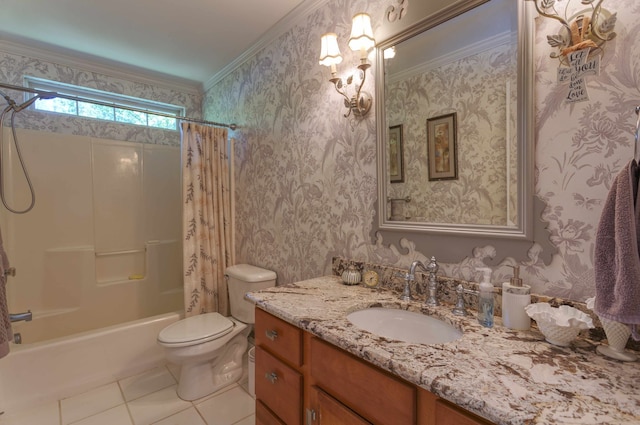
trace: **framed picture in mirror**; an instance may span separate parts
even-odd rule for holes
[[[427,119],[427,143],[428,165],[428,177],[429,181],[447,180],[454,180],[458,178],[457,167],[457,139],[456,112]]]
[[[403,147],[403,125],[389,126],[389,138],[388,136],[389,144],[388,148],[389,156],[389,167],[390,183],[404,183],[404,170]]]

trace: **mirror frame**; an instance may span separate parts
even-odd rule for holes
[[[405,23],[393,16],[394,6],[388,7],[384,22],[375,37],[383,40],[377,44],[375,89],[376,95],[378,200],[371,236],[375,244],[381,237],[384,244],[408,247],[403,238],[414,244],[416,249],[427,255],[435,255],[439,261],[451,263],[458,262],[470,255],[475,247],[490,245],[496,249],[496,257],[486,263],[497,263],[500,259],[508,256],[520,260],[529,260],[529,250],[536,243],[542,247],[542,252],[535,254],[548,264],[555,249],[550,240],[546,225],[540,218],[546,204],[534,194],[535,143],[534,138],[535,110],[534,95],[535,68],[534,63],[534,10],[531,2],[521,0],[517,2],[518,23],[517,94],[519,101],[517,114],[518,156],[519,167],[518,172],[518,222],[516,226],[468,225],[391,221],[386,218],[387,179],[386,172],[388,127],[385,110],[385,95],[384,50],[491,0],[459,0],[454,2],[446,1],[431,2],[418,6],[417,2],[412,3],[412,8],[405,10]]]

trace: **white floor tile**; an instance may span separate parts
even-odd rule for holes
[[[180,399],[176,393],[176,384],[158,391],[128,402],[129,409],[133,418],[135,425],[148,425],[159,420],[186,409],[192,406],[191,403]]]
[[[127,409],[126,405],[121,405],[73,423],[73,425],[133,425]]]
[[[235,423],[234,425],[254,425],[256,424],[256,420],[255,415],[252,415],[240,421]]]
[[[130,401],[148,394],[155,392],[159,390],[176,384],[177,382],[166,367],[159,367],[135,376],[120,380],[119,383],[126,401]]]
[[[232,384],[217,391],[201,398],[192,401],[194,405],[200,404],[201,403],[209,399],[217,396],[225,392],[238,387],[239,386],[235,383]]]
[[[8,413],[4,415],[0,416],[0,425],[23,425],[27,424],[32,425],[60,425],[60,420],[59,403],[56,401],[48,404],[32,408],[27,411],[22,411],[12,414]]]
[[[196,407],[203,417],[208,425],[231,425],[240,420],[255,413],[255,400],[241,388],[237,386],[234,388],[220,394],[196,405]]]
[[[104,411],[124,403],[120,389],[116,382],[95,389],[74,397],[61,400],[61,408],[62,424],[67,425],[77,421]]]
[[[154,425],[207,425],[198,413],[194,407],[191,408],[154,423]]]

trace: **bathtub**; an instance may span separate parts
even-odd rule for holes
[[[163,350],[155,341],[160,330],[183,317],[181,312],[172,312],[126,323],[34,344],[12,345],[10,354],[0,360],[0,412],[10,412],[72,396],[101,385],[106,384],[160,365],[165,363]]]

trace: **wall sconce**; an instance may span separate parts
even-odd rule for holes
[[[614,31],[617,15],[601,7],[604,0],[580,0],[582,4],[590,6],[569,17],[561,17],[555,8],[557,2],[561,4],[562,0],[533,0],[537,11],[541,16],[559,21],[565,29],[559,33],[546,36],[551,47],[557,48],[558,52],[551,53],[551,58],[558,58],[563,64],[567,65],[567,57],[570,53],[590,47],[589,57],[600,53],[605,43],[615,38],[616,34]],[[566,0],[565,11],[570,10],[569,4],[573,0]]]
[[[365,13],[358,13],[353,18],[351,35],[348,42],[349,47],[354,51],[360,51],[360,63],[357,67],[360,75],[360,82],[354,81],[354,75],[349,76],[345,82],[337,76],[336,65],[342,62],[342,58],[337,41],[337,34],[333,33],[324,34],[321,39],[321,51],[319,64],[329,66],[331,71],[331,77],[329,81],[333,83],[336,91],[344,97],[344,105],[348,108],[348,112],[343,115],[348,118],[352,112],[355,117],[362,118],[369,112],[372,104],[372,98],[370,94],[362,90],[366,77],[366,72],[371,66],[367,59],[368,52],[375,44],[369,15]],[[347,95],[347,88],[354,83],[355,94],[351,97]]]

